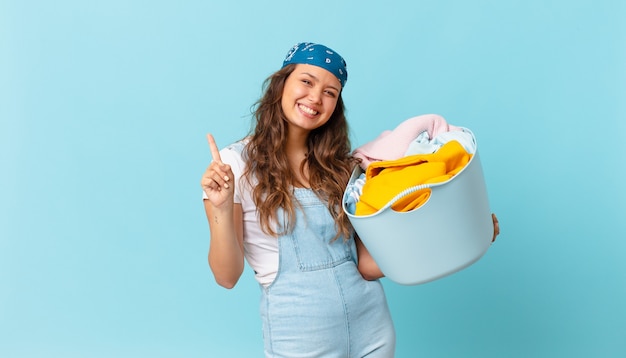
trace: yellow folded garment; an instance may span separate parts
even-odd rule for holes
[[[443,182],[451,178],[467,165],[472,156],[462,146],[459,142],[453,140],[443,145],[437,152],[430,154],[422,154],[407,156],[397,160],[372,162],[367,168],[365,183],[362,189],[362,193],[356,205],[355,215],[367,215],[375,213],[383,207],[398,194],[404,190],[422,184],[430,184]],[[426,188],[411,193],[396,202],[391,208],[396,211],[403,212],[412,210],[422,205],[430,196],[430,189]]]

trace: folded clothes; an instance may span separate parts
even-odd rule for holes
[[[356,204],[358,201],[362,192],[362,188],[365,182],[365,173],[361,173],[357,179],[347,185],[344,195],[344,205],[350,214],[354,214],[356,210]]]
[[[399,124],[393,131],[384,131],[375,139],[355,149],[354,153],[354,157],[361,160],[360,166],[364,171],[371,162],[395,160],[403,157],[412,141],[416,139],[421,133],[426,132],[430,139],[435,138],[441,133],[460,130],[461,128],[448,124],[443,117],[435,114],[425,114],[408,119]]]
[[[434,154],[421,154],[406,156],[396,160],[388,161],[377,161],[369,164],[365,173],[365,183],[362,188],[362,192],[356,205],[355,215],[369,215],[375,213],[383,207],[398,194],[405,190],[418,185],[444,182],[450,179],[464,168],[472,157],[457,140],[452,140],[441,146]],[[430,189],[421,189],[405,196],[391,206],[393,210],[403,212],[412,210],[422,205],[430,197]]]
[[[476,152],[476,143],[472,134],[469,130],[463,129],[439,133],[436,137],[432,138],[431,139],[427,131],[423,132],[416,137],[409,145],[403,156],[407,156],[417,154],[426,154],[433,153],[446,143],[452,140],[458,141],[468,153],[473,154]]]

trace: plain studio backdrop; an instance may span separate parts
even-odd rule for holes
[[[618,0],[431,1],[156,1],[0,0],[0,357],[258,357],[262,355],[261,323],[258,312],[259,289],[249,267],[234,290],[224,290],[214,282],[206,260],[210,234],[203,210],[199,178],[212,158],[204,134],[211,131],[221,147],[244,136],[250,127],[250,107],[260,96],[262,80],[279,68],[288,49],[298,41],[320,42],[339,51],[348,63],[349,78],[344,95],[354,148],[415,115],[436,112],[453,124],[470,128],[477,137],[491,208],[500,218],[501,236],[481,260],[461,272],[424,285],[403,286],[383,278],[397,333],[397,357],[626,357],[626,201],[623,166],[626,153],[626,3]]]

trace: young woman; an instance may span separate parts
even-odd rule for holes
[[[395,346],[395,332],[381,283],[377,279],[383,275],[360,241],[354,239],[350,224],[341,207],[342,195],[355,163],[350,154],[351,148],[341,95],[347,80],[346,63],[340,55],[326,46],[312,43],[299,43],[288,52],[281,69],[266,79],[264,94],[255,107],[256,126],[250,136],[219,151],[212,136],[207,135],[213,159],[202,178],[201,184],[205,195],[204,203],[211,233],[209,264],[218,284],[232,289],[244,270],[244,258],[254,270],[262,292],[260,305],[266,356],[294,357],[393,357]]]
[[[244,269],[244,258],[253,269],[261,288],[260,306],[266,357],[393,357],[395,348],[395,332],[382,286],[378,279],[383,275],[362,243],[356,238],[341,205],[342,196],[354,165],[341,95],[347,80],[346,64],[341,56],[326,46],[312,43],[299,43],[289,51],[280,69],[266,80],[264,94],[255,107],[256,126],[248,137],[219,151],[212,135],[207,135],[213,159],[200,181],[204,192],[204,203],[210,228],[209,264],[218,284],[230,289],[236,284]],[[494,215],[494,240],[499,229]]]

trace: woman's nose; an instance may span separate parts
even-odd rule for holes
[[[322,91],[315,88],[314,88],[309,91],[309,95],[308,96],[312,103],[320,103],[321,101]]]

